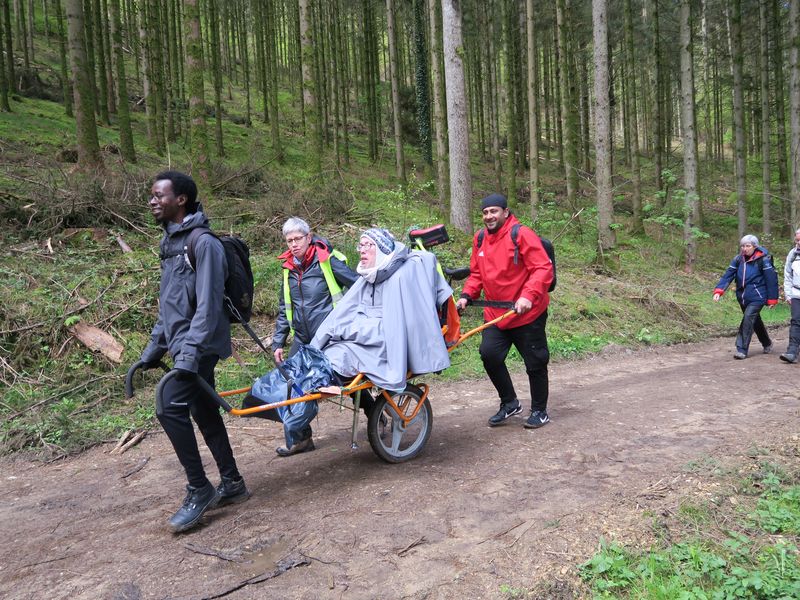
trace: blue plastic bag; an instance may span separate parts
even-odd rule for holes
[[[301,345],[296,352],[281,365],[283,371],[293,382],[291,395],[287,394],[288,383],[281,372],[276,368],[256,380],[253,385],[250,394],[265,404],[270,404],[284,401],[288,398],[300,397],[299,389],[304,395],[320,387],[329,385],[333,379],[333,369],[328,359],[323,352],[313,346]],[[315,400],[279,407],[275,409],[284,425],[287,448],[291,448],[293,444],[304,439],[305,431],[318,412],[318,404]]]

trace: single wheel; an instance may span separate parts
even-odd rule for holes
[[[369,441],[375,453],[383,460],[390,463],[401,463],[416,457],[422,450],[429,439],[432,429],[432,410],[427,397],[412,421],[406,424],[382,394],[377,396],[369,418],[367,428]],[[412,415],[422,400],[423,392],[416,385],[408,384],[404,391],[392,394],[391,398],[404,415]]]

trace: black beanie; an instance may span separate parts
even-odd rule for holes
[[[495,193],[486,197],[481,200],[481,211],[489,207],[499,207],[505,209],[507,208],[507,201],[506,197],[499,193]]]

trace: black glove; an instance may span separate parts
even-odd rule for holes
[[[190,381],[194,381],[197,375],[197,374],[191,371],[181,368],[177,368],[172,369],[176,372],[176,380],[184,382]]]
[[[160,367],[160,359],[156,359],[154,360],[146,361],[142,361],[141,370],[148,370],[158,368]]]

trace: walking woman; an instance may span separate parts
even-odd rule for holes
[[[778,281],[771,257],[766,249],[760,245],[757,237],[753,235],[745,235],[740,242],[740,254],[735,256],[717,284],[713,296],[714,301],[719,301],[732,281],[736,281],[736,296],[743,313],[736,340],[736,351],[733,358],[741,360],[747,358],[750,342],[754,331],[763,347],[763,353],[768,354],[773,350],[772,342],[760,316],[760,311],[766,304],[769,309],[778,303]]]

